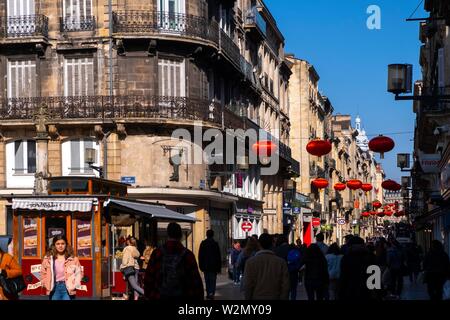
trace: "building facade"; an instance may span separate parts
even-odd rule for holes
[[[450,252],[450,210],[449,206],[450,192],[450,149],[449,145],[450,137],[450,105],[448,101],[414,102],[414,110],[416,117],[414,156],[414,165],[412,175],[412,198],[410,210],[416,228],[418,241],[425,249],[429,248],[430,241],[435,239],[444,243],[447,252]],[[427,1],[425,3],[425,10],[429,12],[430,21],[421,22],[419,39],[422,43],[420,50],[420,62],[422,69],[422,79],[415,84],[415,95],[448,95],[450,91],[450,18],[450,4],[446,0]]]
[[[100,175],[92,166],[103,167],[103,178],[119,181],[130,181],[129,197],[166,204],[168,208],[197,217],[198,221],[193,228],[185,226],[187,244],[196,253],[208,229],[214,230],[224,258],[233,238],[240,239],[248,235],[240,232],[242,221],[252,222],[250,234],[282,231],[282,198],[285,181],[298,174],[298,163],[292,159],[289,144],[290,125],[287,90],[290,73],[284,58],[284,39],[268,9],[261,1],[179,0],[146,1],[114,0],[110,4],[95,0],[22,0],[0,2],[0,76],[6,80],[0,83],[0,194],[37,194],[45,192],[45,176]],[[266,137],[277,144],[280,167],[277,175],[261,176],[261,163],[239,166],[236,156],[230,164],[191,161],[197,150],[201,150],[201,158],[206,157],[208,129],[215,130],[213,135],[225,136],[226,130],[251,129],[266,133]],[[9,233],[10,205],[4,202],[0,210],[0,233]],[[181,130],[182,139],[175,141],[171,138],[176,129]],[[227,157],[225,150],[216,152],[215,159]],[[242,139],[242,133],[232,133],[234,139]],[[252,149],[247,143],[247,154]]]

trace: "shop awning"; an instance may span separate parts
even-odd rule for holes
[[[91,212],[94,199],[87,199],[65,198],[57,199],[59,198],[25,198],[21,199],[12,199],[12,209],[38,210],[43,211],[58,211],[81,212]]]
[[[110,206],[127,209],[127,210],[132,211],[137,214],[146,215],[152,218],[158,218],[162,220],[166,220],[184,222],[189,222],[194,223],[197,221],[196,218],[190,216],[184,215],[166,208],[162,206],[160,206],[138,202],[124,200],[114,199],[110,199],[104,203],[104,207]]]

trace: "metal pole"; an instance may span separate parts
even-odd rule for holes
[[[109,74],[110,72],[109,79],[109,93],[110,99],[112,98],[113,94],[113,60],[112,56],[113,52],[112,48],[113,44],[112,30],[113,26],[112,17],[112,0],[108,0],[109,12]]]

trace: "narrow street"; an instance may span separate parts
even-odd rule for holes
[[[223,273],[217,277],[217,283],[216,300],[244,300],[244,294],[240,291],[240,287],[233,284],[233,282]],[[400,300],[429,300],[426,290],[426,285],[419,283],[410,283],[409,278],[405,276],[404,281],[404,287],[402,295]],[[304,285],[299,285],[298,288],[297,300],[302,300],[307,301],[307,296],[306,291]]]

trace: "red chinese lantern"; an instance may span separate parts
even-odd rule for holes
[[[346,189],[346,185],[343,183],[337,183],[334,185],[334,189],[337,191],[342,191]]]
[[[400,211],[393,214],[395,215],[393,216],[397,217],[401,217],[405,215],[404,211]]]
[[[384,213],[389,217],[390,217],[394,214],[393,211],[389,210],[386,211],[385,209]]]
[[[372,211],[369,213],[373,216],[376,216],[377,215],[377,211]]]
[[[320,178],[318,178],[314,180],[313,179],[312,184],[313,186],[320,190],[320,189],[324,189],[328,187],[329,183],[326,179]]]
[[[386,214],[382,211],[377,213],[378,217],[382,218],[386,216]]]
[[[382,207],[382,206],[381,202],[377,201],[374,201],[372,204],[375,209],[378,209]]]
[[[359,180],[349,180],[347,183],[347,187],[352,190],[357,190],[361,188],[362,184],[363,183]]]
[[[368,183],[364,183],[361,185],[361,189],[366,192],[368,192],[372,190],[373,188],[374,187],[370,184]]]
[[[332,149],[332,145],[330,141],[324,140],[314,140],[312,141],[311,141],[307,144],[306,149],[308,153],[315,156],[320,157],[327,154],[331,152]]]
[[[272,153],[276,151],[276,144],[271,141],[267,140],[262,140],[264,141],[259,141],[254,144],[253,144],[252,148],[253,152],[259,156],[265,156],[269,157],[273,154]]]
[[[381,135],[377,137],[372,139],[369,143],[369,149],[374,152],[379,153],[380,153],[380,158],[384,160],[384,153],[391,151],[395,146],[394,142],[391,138]]]
[[[396,182],[392,180],[387,180],[382,183],[382,185],[383,189],[391,191],[397,191],[401,190],[401,185],[400,185]]]
[[[370,216],[370,212],[364,212],[360,214],[362,215],[361,216],[365,218],[368,218]]]

